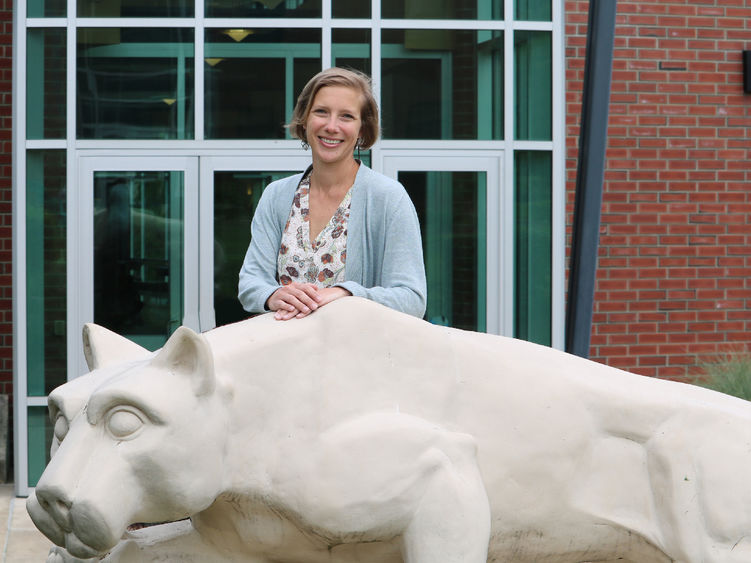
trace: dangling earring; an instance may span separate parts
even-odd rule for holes
[[[301,143],[303,150],[307,150],[306,151],[309,149],[309,145],[307,141],[306,140],[302,140]]]
[[[355,149],[356,147],[357,153],[357,160],[361,160],[360,156],[360,152],[361,146],[363,142],[362,138],[358,138],[356,142]]]

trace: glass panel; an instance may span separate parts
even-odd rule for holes
[[[416,207],[421,226],[427,278],[428,300],[425,318],[433,323],[471,330],[486,331],[486,174],[482,172],[412,172],[400,171],[397,178],[405,186]]]
[[[552,140],[552,68],[551,33],[544,31],[515,31],[515,92],[516,108],[515,135],[517,140]]]
[[[382,120],[384,137],[402,139],[475,139],[488,140],[503,139],[503,34],[499,31],[445,30],[383,30],[382,91]]]
[[[205,105],[206,139],[228,139],[247,138],[270,139],[284,138],[286,134],[284,125],[291,115],[297,95],[309,78],[321,69],[321,32],[317,29],[256,29],[237,29],[229,30],[211,29],[206,31],[205,57],[205,80],[206,88]]]
[[[66,17],[67,0],[27,0],[27,16],[31,18],[44,17],[50,18],[55,17]]]
[[[66,155],[64,150],[27,151],[26,223],[27,363],[27,395],[32,396],[44,396],[67,380],[66,321]]]
[[[110,28],[78,29],[77,90],[77,137],[84,139],[188,139],[194,137],[194,91],[193,30],[184,29]]]
[[[250,316],[242,307],[238,300],[238,274],[250,240],[250,223],[261,195],[266,186],[273,181],[301,171],[262,172],[258,171],[218,171],[214,173],[214,304],[217,327],[244,319]]]
[[[28,469],[28,486],[33,488],[37,484],[50,458],[50,449],[52,441],[53,431],[53,426],[49,418],[47,407],[29,407],[27,411],[28,447],[27,453]]]
[[[514,16],[516,20],[537,21],[552,21],[552,2],[549,0],[515,0],[515,14]]]
[[[172,332],[183,322],[183,265],[184,261],[183,212],[184,175],[181,171],[124,172],[107,171],[94,173],[94,322],[118,333],[151,350],[161,347]]]
[[[335,66],[355,69],[361,71],[370,76],[371,74],[371,30],[365,29],[334,29],[332,32],[332,59]]]
[[[371,0],[332,0],[332,14],[334,18],[367,18],[371,17]]]
[[[516,225],[515,250],[516,300],[515,323],[515,337],[546,345],[551,345],[551,294],[552,272],[551,254],[552,236],[551,232],[552,210],[552,157],[550,152],[528,151],[517,151],[515,155],[515,205]]]
[[[77,17],[97,17],[102,18],[113,17],[194,17],[194,0],[77,0]]]
[[[321,0],[256,0],[252,1],[242,0],[205,0],[205,17],[220,18],[262,18],[266,17],[273,18],[312,18],[321,17]]]
[[[66,138],[66,30],[59,28],[51,29],[28,29],[27,34],[27,61],[26,65],[27,81],[27,106],[26,115],[27,139],[41,139]]]
[[[382,0],[382,18],[393,19],[478,19],[482,20],[503,19],[503,0]]]

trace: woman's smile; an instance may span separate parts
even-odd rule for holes
[[[325,144],[337,145],[343,142],[343,140],[332,139],[320,137],[318,138]]]

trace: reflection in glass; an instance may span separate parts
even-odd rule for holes
[[[218,18],[311,18],[321,17],[321,0],[256,0],[252,1],[244,0],[205,0],[205,17]]]
[[[332,59],[335,66],[354,69],[361,71],[370,76],[371,74],[371,30],[367,29],[332,29]]]
[[[516,20],[531,21],[552,21],[552,4],[551,0],[515,0],[514,16]]]
[[[551,232],[552,210],[552,157],[550,152],[534,151],[516,151],[515,156],[515,214],[516,218],[515,249],[515,337],[545,345],[551,345],[551,330],[552,236]]]
[[[251,316],[241,306],[238,299],[238,273],[250,241],[250,223],[261,195],[266,186],[273,181],[293,174],[301,171],[266,172],[254,171],[218,171],[214,173],[214,301],[216,324],[220,326],[241,320]]]
[[[297,99],[304,87],[314,75],[321,71],[321,62],[319,58],[314,59],[296,59],[294,63],[293,77],[294,81],[294,94],[287,112],[285,123],[290,119]]]
[[[39,480],[50,458],[49,452],[52,442],[53,430],[53,426],[50,420],[47,407],[28,407],[27,412],[27,427],[28,447],[27,451],[28,473],[28,487],[35,487]]]
[[[515,95],[516,105],[515,138],[519,140],[552,140],[552,56],[551,33],[546,31],[515,31]]]
[[[26,165],[26,251],[27,392],[28,396],[45,396],[53,389],[66,381],[67,373],[66,332],[67,283],[66,274],[66,160],[65,150],[28,150]]]
[[[458,19],[496,20],[503,19],[503,0],[381,0],[382,17],[390,19]]]
[[[77,0],[77,17],[96,17],[101,18],[116,17],[152,17],[173,18],[194,17],[194,0]]]
[[[400,139],[503,139],[503,34],[499,31],[448,30],[382,30],[382,117],[384,137]]]
[[[426,319],[432,323],[470,330],[486,331],[486,177],[484,172],[412,172],[400,171],[398,178],[407,190],[416,208],[421,227],[428,288]]]
[[[193,139],[194,90],[193,29],[106,28],[78,28],[77,90],[77,137],[85,139]]]
[[[33,28],[27,30],[27,60],[26,64],[27,84],[26,123],[27,139],[42,139],[65,138],[66,132],[66,30],[62,28]]]
[[[41,18],[66,17],[67,0],[27,0],[27,17],[34,18]]]
[[[94,173],[94,322],[122,335],[151,350],[161,347],[172,332],[183,322],[183,265],[184,261],[183,234],[183,171],[133,172],[106,172]]]
[[[371,15],[371,0],[332,0],[332,16],[335,18],[369,18]]]
[[[285,124],[291,115],[297,95],[308,80],[321,69],[321,32],[317,29],[234,29],[211,29],[206,31],[205,58],[205,137],[209,139],[236,139],[240,138],[277,139],[286,137]]]

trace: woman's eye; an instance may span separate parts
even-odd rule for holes
[[[115,409],[107,418],[106,427],[110,434],[117,439],[126,439],[135,435],[144,425],[143,420],[137,414],[130,410],[124,409]]]
[[[57,416],[54,426],[54,435],[58,442],[62,442],[64,438],[67,434],[69,427],[68,421],[62,414]]]

